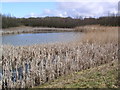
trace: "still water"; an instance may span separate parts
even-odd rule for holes
[[[19,34],[7,35],[3,35],[2,38],[2,44],[8,44],[16,46],[27,45],[39,44],[54,43],[60,42],[60,43],[64,42],[68,42],[73,41],[81,37],[82,34],[79,32],[62,32],[58,33],[31,33]]]
[[[2,44],[7,44],[16,46],[27,45],[40,44],[55,43],[59,42],[62,43],[67,42],[74,41],[78,39],[81,39],[79,38],[83,35],[79,32],[60,32],[58,33],[30,33],[20,34],[16,34],[6,35],[0,36],[1,39],[2,37]],[[0,67],[0,79],[1,81],[2,73],[2,67]]]

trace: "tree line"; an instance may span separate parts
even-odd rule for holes
[[[120,16],[113,16],[107,17],[91,18],[86,18],[82,19],[78,18],[77,19],[69,17],[64,17],[66,18],[60,17],[39,17],[33,18],[35,17],[25,18],[18,18],[4,15],[0,15],[2,18],[2,28],[16,27],[19,26],[23,25],[25,26],[40,27],[48,27],[63,28],[73,28],[77,26],[89,25],[93,25],[98,24],[108,26],[120,26],[120,23],[117,21],[120,21]]]

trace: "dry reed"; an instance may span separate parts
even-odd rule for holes
[[[117,43],[118,41],[118,27],[109,27],[105,26],[107,27],[103,26],[96,25],[94,26],[85,26],[83,27],[84,29],[82,32],[86,33],[85,34],[83,38],[82,39],[81,38],[82,42],[95,43],[101,45],[107,43]],[[80,31],[82,27],[78,27],[77,26],[77,31],[79,29]]]
[[[66,28],[56,28],[42,27],[30,27],[22,26],[20,27],[16,27],[12,28],[14,27],[5,29],[2,30],[2,35],[14,34],[27,33],[39,33],[52,32],[70,32],[74,31],[74,29]]]
[[[68,44],[63,44],[57,43],[59,44],[42,45],[24,46],[17,46],[17,47],[6,45],[3,46],[2,62],[3,68],[3,76],[2,78],[3,84],[2,84],[5,89],[7,87],[12,88],[16,88],[31,87],[35,86],[40,85],[51,80],[53,80],[62,75],[68,74],[93,67],[99,66],[99,65],[111,62],[111,61],[116,60],[118,59],[117,54],[118,49],[117,46],[118,45],[117,40],[117,30],[115,30],[116,33],[115,32],[114,34],[114,30],[110,31],[106,30],[106,29],[102,31],[102,27],[96,27],[101,30],[101,32],[97,32],[87,33],[83,36],[82,40],[78,40],[77,42],[73,42]],[[116,29],[116,27],[111,28]]]

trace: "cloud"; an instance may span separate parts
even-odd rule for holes
[[[109,14],[107,13],[115,13],[115,15],[118,11],[118,1],[120,0],[5,0],[2,2],[13,2],[11,1],[16,2],[44,2],[42,1],[47,2],[56,2],[57,6],[56,4],[57,7],[53,9],[49,9],[49,8],[44,9],[42,13],[38,15],[39,14],[31,13],[28,15],[27,14],[27,18],[29,16],[30,18],[30,16],[34,17],[43,16],[41,17],[48,16],[54,16],[67,17],[71,16],[69,17],[74,17],[85,16],[89,17],[90,16],[94,17],[105,16]]]
[[[24,18],[33,17],[39,17],[40,15],[33,12],[31,12],[31,13],[23,17],[26,17]]]
[[[45,9],[41,15],[39,15],[43,17],[48,16],[53,16],[66,17],[68,16],[66,11],[62,11],[57,9],[51,10],[49,9]]]
[[[38,17],[38,15],[32,12],[31,14],[30,12],[30,17]]]
[[[94,17],[105,16],[109,14],[107,13],[115,13],[115,15],[118,11],[117,6],[118,8],[117,3],[118,2],[57,2],[59,3],[55,3],[57,4],[57,8],[53,10],[47,9],[45,9],[41,15],[42,16],[55,16],[66,17],[71,16],[69,17],[74,17],[85,16],[90,17],[88,16]]]
[[[96,16],[94,17],[101,16],[105,16],[109,13],[117,13],[118,9],[116,8],[118,8],[117,4],[119,3],[116,2],[60,2],[62,3],[58,3],[58,7],[57,10],[62,12],[66,12],[67,14],[68,15],[72,17],[83,16]]]

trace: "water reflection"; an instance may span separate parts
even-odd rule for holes
[[[29,33],[25,34],[21,34],[13,35],[8,35],[2,36],[2,44],[9,44],[17,46],[20,45],[24,45],[39,44],[50,43],[63,42],[67,42],[72,41],[81,36],[81,33],[77,32],[62,32],[58,33],[31,33],[27,34]]]

